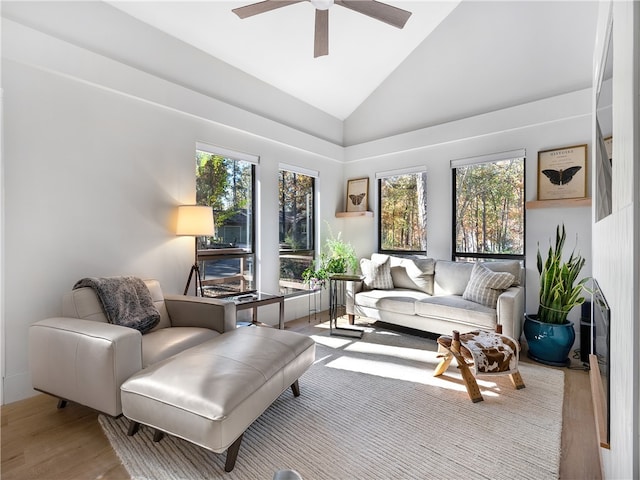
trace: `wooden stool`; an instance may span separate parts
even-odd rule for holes
[[[516,341],[509,337],[497,333],[485,331],[474,331],[462,335],[454,329],[453,336],[441,336],[437,339],[440,362],[434,371],[433,376],[440,376],[446,371],[451,362],[455,357],[469,396],[474,403],[484,400],[477,384],[475,376],[482,375],[509,375],[511,381],[516,389],[523,389],[525,385],[518,370],[519,345]]]

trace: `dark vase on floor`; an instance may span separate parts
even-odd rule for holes
[[[524,333],[528,346],[528,356],[535,361],[548,365],[562,367],[567,366],[570,362],[568,356],[575,340],[575,332],[573,323],[568,321],[563,324],[551,324],[542,322],[537,319],[537,315],[533,315],[525,314]]]

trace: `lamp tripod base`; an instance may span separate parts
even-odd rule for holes
[[[201,297],[204,297],[203,286],[198,263],[194,263],[191,267],[187,282],[184,291],[183,295],[187,295],[192,279],[195,273],[195,296],[198,296],[198,291]]]

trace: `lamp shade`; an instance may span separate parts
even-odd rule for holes
[[[190,205],[178,206],[178,212],[176,232],[177,235],[200,236],[210,236],[214,234],[213,209],[208,206]]]

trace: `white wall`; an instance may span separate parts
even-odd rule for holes
[[[600,5],[598,32],[594,60],[594,87],[602,66],[606,27],[611,11],[613,15],[613,177],[612,214],[593,224],[593,274],[600,284],[611,309],[610,356],[611,427],[610,449],[600,449],[605,479],[640,478],[640,396],[639,392],[640,368],[640,277],[640,202],[640,170],[638,163],[640,144],[640,5],[636,2],[617,2],[602,1]],[[595,113],[595,95],[593,105]]]
[[[370,177],[370,195],[375,198],[375,173],[414,166],[427,166],[427,255],[442,259],[451,259],[452,185],[450,160],[526,148],[526,200],[537,199],[537,151],[579,144],[588,144],[591,149],[591,90],[589,89],[484,115],[425,129],[346,149],[345,178]],[[578,237],[577,248],[587,260],[582,276],[590,276],[591,228],[591,209],[587,207],[575,208],[554,208],[526,210],[527,312],[537,311],[538,300],[537,295],[539,278],[536,266],[537,241],[544,250],[555,235],[555,226],[564,222],[568,232],[567,246],[574,246],[574,236]],[[362,257],[377,249],[377,224],[375,219],[364,218],[345,221],[344,231]],[[569,318],[575,321],[579,319],[580,312],[576,309]],[[375,202],[369,209],[377,210]]]
[[[2,87],[2,66],[0,62],[0,404],[3,404],[4,394],[5,363],[5,350],[4,346],[6,337],[5,333],[4,294],[4,259],[4,212],[5,208],[4,201],[5,182],[4,169],[4,141],[3,143],[4,130],[3,103],[4,93]],[[2,4],[0,1],[0,15],[2,12]],[[0,39],[1,37],[2,27],[0,22]]]
[[[159,279],[166,293],[181,293],[192,259],[193,240],[173,235],[175,206],[195,201],[194,161],[196,141],[260,155],[257,179],[258,232],[257,245],[258,286],[266,291],[278,291],[278,217],[277,208],[278,166],[280,162],[318,170],[323,193],[320,204],[320,218],[334,223],[335,199],[342,195],[342,164],[330,155],[336,150],[331,143],[249,114],[177,85],[169,83],[5,19],[3,23],[4,163],[5,262],[2,266],[4,277],[12,280],[3,284],[6,361],[4,400],[5,404],[32,394],[28,372],[27,331],[32,322],[61,313],[61,297],[81,277],[128,274]],[[221,110],[235,123],[245,125],[245,130],[224,125],[218,119]],[[261,320],[276,324],[278,309],[266,309]],[[287,319],[296,311],[287,308]]]

